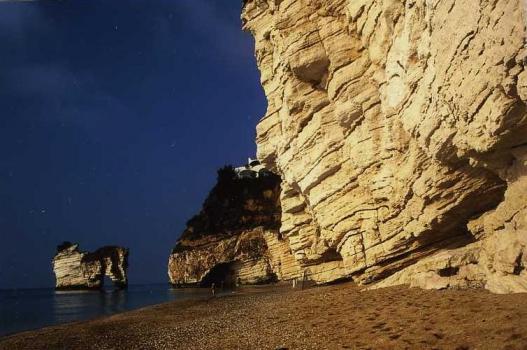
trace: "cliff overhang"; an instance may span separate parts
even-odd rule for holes
[[[525,9],[520,0],[485,2],[434,1],[304,0],[245,0],[242,15],[243,28],[254,35],[256,58],[268,104],[267,112],[257,126],[257,155],[264,165],[281,176],[281,235],[286,241],[301,270],[306,270],[313,280],[324,282],[351,276],[356,282],[381,286],[408,284],[425,288],[460,288],[481,287],[500,293],[527,292],[527,222],[527,112],[527,91]]]

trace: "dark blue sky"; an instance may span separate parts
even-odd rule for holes
[[[240,29],[240,1],[196,0],[73,0],[12,3],[0,2],[0,288],[54,286],[51,262],[57,244],[64,240],[79,242],[82,249],[91,250],[110,243],[130,247],[130,283],[167,282],[167,258],[186,221],[199,210],[203,200],[215,181],[216,169],[225,164],[239,164],[255,153],[254,128],[266,105],[253,55],[253,39]]]

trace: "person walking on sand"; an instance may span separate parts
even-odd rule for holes
[[[211,286],[211,290],[212,296],[215,296],[215,283],[212,283]]]

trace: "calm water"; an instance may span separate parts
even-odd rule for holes
[[[158,284],[156,285],[130,285],[127,290],[118,290],[106,289],[102,291],[56,291],[52,289],[34,289],[0,290],[0,336],[16,332],[38,328],[51,325],[75,321],[84,320],[134,309],[149,305],[161,303],[173,300],[178,300],[198,298],[207,296],[210,291],[194,289],[171,289],[167,284]]]

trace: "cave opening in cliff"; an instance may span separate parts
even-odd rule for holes
[[[235,262],[229,262],[227,263],[221,263],[213,267],[206,275],[202,280],[200,284],[203,287],[211,287],[213,283],[217,287],[223,286],[227,288],[234,287],[236,282],[236,275],[234,267]]]

